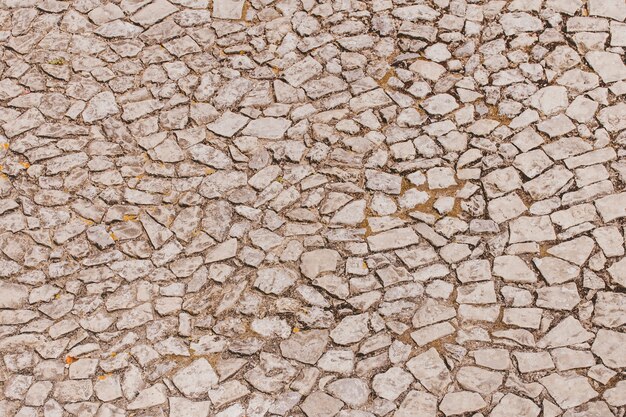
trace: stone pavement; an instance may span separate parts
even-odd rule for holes
[[[623,417],[626,412],[626,265],[624,238],[626,211],[626,1],[611,0],[0,0],[0,417],[448,417]]]

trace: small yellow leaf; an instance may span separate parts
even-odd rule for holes
[[[209,168],[205,169],[206,176],[207,175],[211,175],[215,173],[216,171],[217,170],[210,168]]]
[[[30,167],[30,163],[25,161],[24,162],[20,162],[21,165],[25,167],[24,168],[28,169]]]
[[[133,221],[137,219],[137,217],[136,215],[128,214],[126,215],[124,215],[122,219],[124,220],[122,221]]]
[[[294,333],[296,333],[300,332],[300,329],[298,327],[294,327],[293,330]]]
[[[116,241],[120,239],[115,235],[115,233],[114,232],[111,232],[110,235],[112,239],[112,240]]]

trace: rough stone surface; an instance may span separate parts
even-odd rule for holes
[[[123,0],[0,0],[0,417],[442,417],[623,417],[626,412],[626,245],[626,3],[622,0],[371,0],[367,1]]]

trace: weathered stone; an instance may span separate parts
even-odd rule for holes
[[[335,272],[340,256],[338,252],[330,249],[320,249],[314,251],[303,253],[301,259],[300,270],[307,278],[314,279],[319,275],[326,272]]]
[[[312,364],[316,363],[323,353],[328,343],[329,339],[328,331],[322,330],[311,330],[294,333],[287,340],[280,342],[280,348],[283,355],[287,358],[294,359],[304,363]]]
[[[204,397],[208,394],[208,390],[213,387],[218,383],[218,376],[206,359],[202,358],[196,360],[188,366],[176,373],[172,379],[177,388],[186,396],[192,398],[200,398]]]

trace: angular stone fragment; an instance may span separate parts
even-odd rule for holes
[[[480,283],[467,284],[458,288],[457,297],[457,302],[467,304],[487,304],[496,302],[496,297],[493,282],[478,282]]]
[[[599,357],[606,366],[614,369],[626,367],[626,358],[623,354],[623,347],[626,342],[626,334],[610,330],[600,329],[597,334],[591,348],[592,352]]]
[[[282,118],[267,117],[265,118],[261,118],[250,121],[241,133],[244,135],[254,136],[263,139],[279,140],[283,138],[284,134],[291,125],[291,123],[288,119]]]
[[[351,226],[356,226],[365,219],[366,200],[357,200],[347,204],[334,215],[330,220],[331,224],[341,224]]]
[[[0,277],[9,277],[19,272],[22,268],[17,262],[11,261],[12,260],[6,261],[2,260],[1,262],[0,260]]]
[[[412,228],[402,228],[400,229],[395,229],[377,234],[372,236],[368,236],[367,240],[371,251],[375,251],[375,252],[401,248],[419,243],[419,237]]]
[[[539,110],[546,115],[549,116],[556,114],[565,110],[569,104],[566,88],[561,86],[549,86],[540,90],[530,98],[531,105]]]
[[[284,71],[283,76],[290,85],[294,87],[298,87],[304,83],[322,72],[322,65],[313,58],[308,55],[306,58],[296,63]]]
[[[330,394],[339,399],[349,406],[352,407],[358,407],[364,405],[368,399],[370,391],[364,380],[355,378],[346,378],[342,379],[338,379],[327,386],[327,389]]]
[[[479,394],[467,391],[456,391],[445,395],[439,406],[440,410],[447,416],[458,415],[480,410],[488,405]]]
[[[610,257],[621,256],[625,254],[624,243],[624,238],[617,227],[614,226],[598,227],[593,232],[593,236],[606,257]]]
[[[588,99],[583,96],[578,96],[570,105],[567,109],[566,115],[580,123],[584,123],[590,121],[595,114],[599,106],[598,103],[592,100]]]
[[[222,261],[233,257],[236,255],[238,246],[237,239],[233,239],[226,240],[226,241],[217,245],[210,249],[205,259],[205,263],[210,263]]]
[[[373,170],[366,170],[365,175],[367,188],[376,191],[382,191],[389,194],[400,194],[402,181],[402,177]]]
[[[626,295],[615,292],[606,292],[602,291],[597,293],[593,319],[594,323],[607,328],[615,328],[621,326],[626,323]]]
[[[503,384],[503,376],[501,373],[484,369],[479,367],[471,366],[466,366],[459,369],[456,375],[456,378],[462,388],[472,391],[484,394],[488,394],[497,390]]]
[[[340,411],[344,404],[343,402],[331,396],[320,391],[315,391],[306,398],[300,407],[307,417],[333,417]]]
[[[575,129],[575,125],[572,122],[565,114],[560,114],[549,119],[543,121],[537,124],[537,129],[542,132],[546,133],[550,138],[564,135],[570,132]]]
[[[595,200],[595,204],[598,211],[604,222],[609,222],[626,216],[626,193],[619,193],[606,196]]]
[[[622,406],[626,404],[626,381],[619,381],[614,388],[609,389],[603,394],[603,398],[607,401],[608,404],[614,407],[618,407]]]
[[[439,115],[444,115],[451,112],[459,107],[454,97],[448,94],[440,94],[429,98],[420,104],[424,110],[430,114]]]
[[[549,331],[545,336],[541,338],[537,344],[538,347],[543,348],[549,348],[567,346],[585,342],[593,338],[593,333],[587,331],[575,317],[571,316],[567,316]]]
[[[369,334],[370,331],[368,326],[369,318],[369,314],[365,313],[357,315],[345,317],[330,333],[330,336],[334,342],[340,345],[349,345],[360,341]]]
[[[403,7],[395,8],[392,13],[394,16],[399,18],[403,20],[407,20],[412,21],[419,20],[434,21],[440,14],[435,10],[429,6],[420,4],[421,5],[415,5]]]
[[[324,352],[329,341],[329,333],[325,330],[311,330],[307,331],[294,332],[288,339],[281,342],[280,349],[283,356],[287,358],[297,360],[304,363],[311,364],[315,364]]]
[[[427,389],[432,393],[439,396],[446,392],[447,387],[452,383],[451,375],[440,355],[433,347],[425,352],[416,356],[407,362],[407,367],[416,379]]]
[[[538,307],[546,308],[556,310],[572,310],[581,300],[576,287],[577,286],[573,283],[563,285],[546,287],[537,290],[538,297],[536,303]]]
[[[178,397],[169,397],[170,417],[208,417],[211,409],[210,401],[193,401]]]
[[[477,281],[482,281],[491,279],[491,266],[488,260],[469,260],[471,261],[466,261],[460,264],[456,271],[458,279],[463,283]]]
[[[510,222],[509,227],[510,231],[509,244],[532,241],[537,242],[556,240],[556,235],[551,221],[548,216],[539,216],[535,217],[520,217]]]
[[[79,152],[77,153],[73,153],[48,160],[46,162],[47,172],[52,175],[57,174],[61,172],[66,172],[70,171],[75,168],[82,166],[90,159],[84,152]]]
[[[149,274],[154,268],[153,264],[149,261],[145,260],[129,260],[127,261],[118,261],[111,264],[111,269],[120,275],[120,276],[128,281],[133,281],[139,278],[141,278]]]
[[[132,309],[128,311],[125,315],[121,316],[116,325],[119,330],[131,329],[142,325],[152,320],[153,316],[152,307],[150,303],[144,303],[139,306]]]
[[[488,198],[494,198],[499,197],[522,186],[522,181],[516,169],[512,167],[502,169],[494,170],[482,178],[482,182]]]
[[[534,258],[533,262],[549,285],[559,284],[573,280],[579,275],[581,269],[570,263],[554,257],[544,257],[542,258]]]
[[[539,380],[541,384],[545,386],[547,390],[561,408],[568,409],[584,403],[596,397],[598,394],[589,383],[586,377],[578,376],[564,377],[556,373],[553,373]]]
[[[0,309],[16,309],[21,307],[28,299],[29,292],[27,287],[23,285],[7,282],[0,282]]]
[[[602,126],[610,132],[618,132],[626,128],[626,103],[618,103],[615,105],[602,108],[598,113],[598,120],[601,122]]]
[[[152,25],[165,18],[178,10],[176,7],[166,0],[156,0],[141,9],[131,17],[132,21],[145,27]]]
[[[35,128],[41,125],[45,122],[45,118],[38,109],[33,108],[24,112],[18,117],[4,123],[2,126],[5,135],[10,138]]]
[[[401,395],[409,386],[413,382],[413,378],[410,373],[407,372],[398,367],[391,367],[386,372],[375,375],[372,381],[372,388],[376,393],[380,397],[390,401],[393,401]]]
[[[60,381],[56,383],[52,395],[58,401],[62,403],[74,403],[82,401],[88,401],[91,397],[93,393],[93,386],[91,380],[67,380],[65,381]]]
[[[127,409],[130,410],[138,410],[150,408],[167,402],[167,394],[166,396],[167,389],[164,384],[158,383],[152,386],[141,391],[133,401],[128,404]]]
[[[246,125],[249,120],[248,118],[238,113],[227,111],[222,115],[215,121],[207,125],[208,129],[218,135],[226,137],[232,137]]]
[[[244,18],[243,13],[244,4],[244,0],[218,0],[213,3],[212,17],[219,19],[225,19],[236,20]]]
[[[437,412],[437,398],[431,394],[421,391],[412,390],[407,394],[398,408],[393,415],[395,417],[435,417]]]
[[[553,196],[573,178],[573,174],[564,167],[559,165],[549,170],[530,181],[524,183],[523,187],[525,191],[529,193],[534,200],[541,200]]]
[[[427,345],[432,342],[455,333],[456,330],[455,327],[448,322],[442,322],[421,328],[411,333],[411,337],[417,345],[421,347]]]
[[[141,214],[140,220],[151,242],[155,249],[160,249],[165,243],[173,234],[172,232],[158,223],[151,217],[145,214]]]
[[[437,63],[424,60],[417,60],[408,68],[412,71],[415,72],[425,79],[432,81],[437,81],[446,71],[445,67]]]
[[[580,266],[583,265],[588,258],[595,246],[594,241],[588,237],[584,236],[560,244],[552,247],[547,250],[548,253],[562,259],[573,263]]]
[[[512,193],[503,197],[492,199],[488,204],[488,210],[491,218],[498,223],[513,219],[524,213],[528,208],[517,194]]]
[[[452,307],[436,300],[427,298],[422,303],[413,316],[412,323],[414,327],[418,328],[454,318],[456,315],[456,310]]]
[[[542,410],[532,401],[514,394],[509,393],[505,395],[491,412],[488,417],[505,417],[511,415],[522,417],[537,417]]]
[[[540,31],[543,27],[541,20],[525,12],[517,12],[513,13],[507,13],[501,16],[500,21],[507,36],[513,35],[525,32],[533,32]]]
[[[603,401],[592,401],[578,407],[567,410],[563,413],[563,417],[612,417],[612,413],[608,405]],[[561,411],[559,408],[559,412]]]
[[[326,272],[335,272],[340,256],[338,252],[330,249],[320,249],[313,251],[304,253],[301,258],[301,262],[300,267],[301,271],[307,278],[314,279],[320,274]]]
[[[214,387],[218,382],[218,376],[206,359],[202,358],[196,360],[186,367],[177,372],[171,380],[181,392],[186,396],[192,398],[200,398],[208,396],[208,390]]]
[[[315,100],[330,94],[336,93],[347,89],[348,85],[340,78],[333,75],[314,80],[310,80],[302,85],[302,87],[306,92],[307,96]]]
[[[516,358],[519,371],[523,373],[535,372],[545,370],[550,370],[556,368],[549,353],[545,352],[514,352],[514,357]]]
[[[611,52],[599,51],[590,51],[585,54],[585,58],[593,69],[602,79],[605,83],[609,83],[626,79],[626,66],[620,56]]]
[[[142,32],[141,27],[132,24],[121,20],[113,20],[115,21],[108,22],[100,26],[96,29],[95,33],[103,37],[108,38],[131,38],[137,35]]]
[[[501,277],[507,282],[514,282],[529,283],[536,282],[537,278],[535,274],[525,262],[520,257],[513,255],[504,255],[495,258],[493,265],[493,274]]]
[[[120,378],[117,376],[107,376],[109,377],[100,378],[94,385],[94,391],[99,400],[107,402],[108,401],[112,401],[122,397],[123,396],[121,387],[120,382]]]
[[[162,108],[164,104],[158,100],[154,99],[147,99],[149,100],[144,100],[127,104],[123,106],[123,110],[122,117],[123,120],[129,122],[136,120],[153,112]]]
[[[379,88],[380,89],[375,89],[353,98],[350,101],[350,108],[355,112],[359,113],[367,109],[383,107],[392,103],[392,101],[389,97],[384,90]]]
[[[451,187],[457,185],[455,178],[455,172],[450,168],[430,168],[427,172],[428,185],[430,189],[443,189]]]
[[[297,278],[297,275],[295,271],[285,268],[265,268],[257,271],[257,277],[253,285],[265,293],[279,295],[294,284]]]
[[[237,380],[231,380],[220,385],[216,388],[209,391],[209,397],[214,407],[220,407],[224,405],[235,401],[249,394],[250,392],[246,385],[244,385]]]

